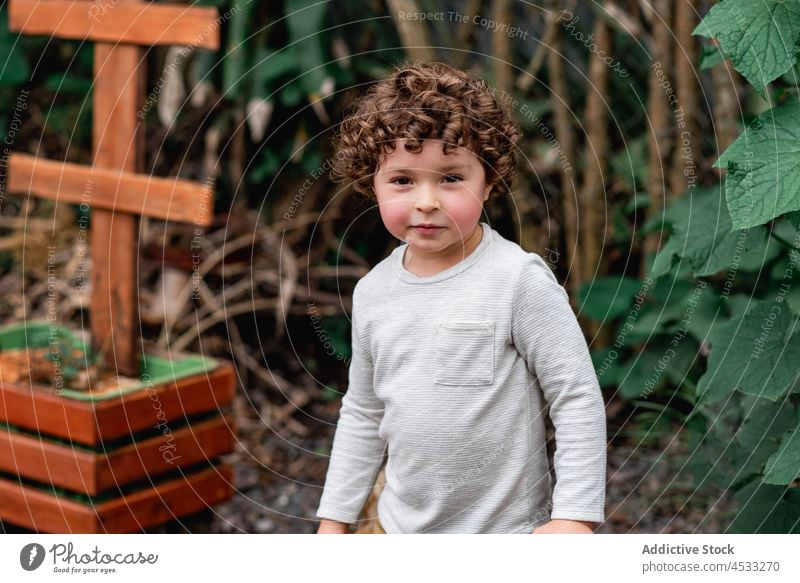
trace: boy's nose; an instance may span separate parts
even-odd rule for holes
[[[422,212],[428,212],[440,207],[440,203],[437,196],[435,187],[431,187],[426,185],[423,185],[418,188],[415,199],[415,208]]]

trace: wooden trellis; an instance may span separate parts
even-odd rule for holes
[[[91,230],[92,283],[90,308],[93,351],[103,355],[107,366],[122,375],[134,377],[139,374],[139,322],[136,271],[140,215],[207,226],[211,222],[213,213],[213,192],[209,185],[182,180],[158,178],[140,173],[144,162],[143,115],[145,86],[145,55],[141,45],[181,45],[212,49],[219,47],[219,23],[216,8],[146,3],[135,0],[111,0],[104,2],[49,0],[11,0],[9,7],[9,26],[12,31],[62,38],[95,41],[92,103],[93,166],[57,162],[22,154],[12,154],[9,159],[8,190],[68,202],[84,202],[88,195],[92,211]]]

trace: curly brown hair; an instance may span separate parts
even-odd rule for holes
[[[505,110],[500,107],[494,97],[494,91],[485,80],[474,78],[465,72],[440,62],[422,63],[406,63],[396,66],[392,74],[371,86],[367,92],[353,103],[351,111],[341,123],[333,139],[335,155],[331,163],[330,177],[334,182],[351,181],[354,190],[374,199],[373,178],[383,157],[394,150],[396,139],[406,138],[406,151],[419,153],[426,138],[444,142],[444,153],[449,154],[455,147],[466,147],[476,155],[483,165],[487,182],[493,185],[489,198],[509,193],[518,179],[516,144],[523,132]]]

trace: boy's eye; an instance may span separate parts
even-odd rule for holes
[[[397,177],[390,180],[390,184],[405,185],[410,184],[410,179],[406,177]],[[443,178],[444,181],[452,183],[463,180],[462,176],[456,175],[448,175]],[[403,180],[405,182],[399,182]]]

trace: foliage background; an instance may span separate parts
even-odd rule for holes
[[[486,218],[499,233],[546,258],[568,289],[585,330],[607,403],[609,422],[608,520],[600,532],[800,532],[800,442],[797,250],[800,240],[800,165],[796,43],[800,34],[800,3],[793,0],[547,2],[541,7],[509,0],[402,0],[347,2],[202,0],[223,13],[221,51],[154,48],[147,52],[148,90],[146,169],[154,175],[216,180],[216,221],[203,240],[203,296],[195,301],[181,295],[191,268],[190,228],[145,220],[140,241],[143,336],[153,349],[175,348],[233,359],[240,374],[236,411],[242,437],[236,454],[238,498],[213,511],[162,528],[200,531],[311,532],[349,360],[349,296],[356,281],[398,244],[383,228],[376,208],[326,179],[331,132],[354,96],[405,58],[443,60],[488,79],[524,129],[522,179],[513,197],[488,206]],[[6,149],[62,160],[91,163],[92,49],[89,43],[10,34],[5,3],[0,10],[0,113]],[[74,258],[80,251],[80,210],[8,194],[0,200],[0,322],[44,316],[48,245],[58,245],[59,319],[85,329],[89,307],[77,288]],[[526,36],[514,39],[491,24],[512,23]],[[403,19],[400,14],[442,13],[441,20]]]

